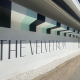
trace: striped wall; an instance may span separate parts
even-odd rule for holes
[[[29,9],[19,5],[15,3],[8,0],[6,0],[6,3],[5,0],[1,0],[0,3],[0,26],[3,27],[13,29],[20,30],[29,31],[41,33],[50,34],[63,36],[66,37],[64,36],[72,37],[70,36],[77,38],[78,35],[79,37],[79,33],[78,31],[71,28],[67,26],[56,21],[44,16]]]

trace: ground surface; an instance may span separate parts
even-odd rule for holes
[[[69,78],[68,80],[80,80],[80,65],[75,71]]]
[[[77,56],[71,59],[60,65],[54,69],[50,71],[45,74],[43,74],[32,80],[80,80],[80,55]]]

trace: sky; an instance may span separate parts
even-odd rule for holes
[[[78,0],[79,2],[80,4],[80,0]]]

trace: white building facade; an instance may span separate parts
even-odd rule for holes
[[[41,74],[43,74],[53,69],[62,63],[78,55],[79,55],[80,47],[80,5],[78,1],[76,0],[32,0],[34,1],[26,0],[21,0],[23,1],[15,0],[10,0],[12,1],[6,0],[1,0],[0,3],[0,68],[0,80],[31,80]]]

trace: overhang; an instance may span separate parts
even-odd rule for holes
[[[79,4],[78,0],[63,0],[74,12],[80,19],[80,2]]]

